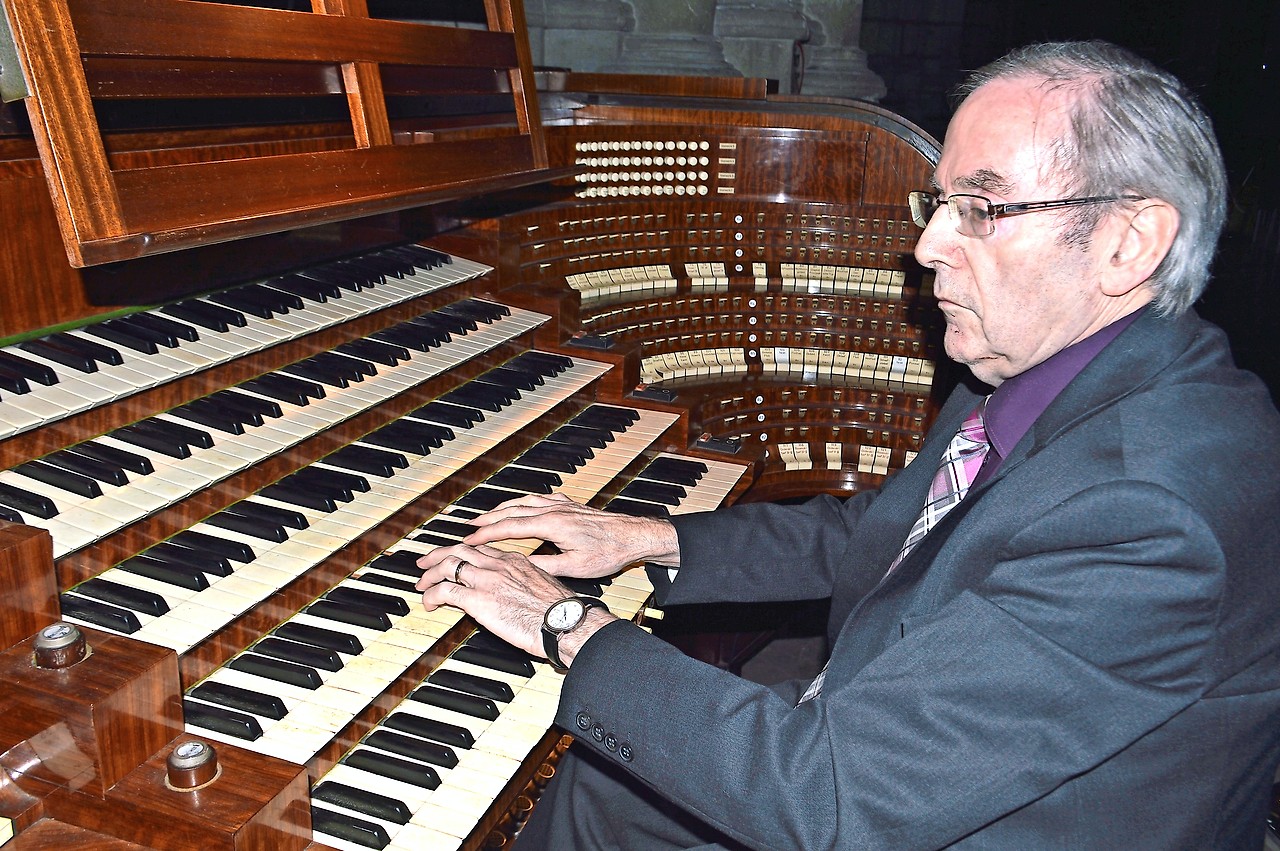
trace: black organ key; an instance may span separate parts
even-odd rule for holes
[[[358,655],[363,652],[364,647],[357,636],[339,631],[290,621],[278,626],[272,634],[289,640],[352,655]]]
[[[367,492],[370,488],[368,481],[363,477],[348,473],[316,467],[310,467],[297,471],[281,481],[292,486],[319,489],[337,501],[346,502],[353,501],[355,492]]]
[[[260,520],[224,510],[205,519],[204,523],[277,543],[282,543],[288,539],[288,534],[283,526]]]
[[[341,604],[333,601],[322,599],[311,604],[305,609],[306,613],[328,620],[376,630],[384,632],[390,629],[392,625],[390,619],[385,612],[368,609],[361,607]]]
[[[221,577],[232,575],[233,569],[229,558],[207,549],[194,549],[171,542],[163,542],[146,549],[143,554],[170,565]]]
[[[480,528],[470,524],[453,521],[438,516],[427,523],[423,528],[429,530],[460,538],[464,538]]]
[[[474,746],[474,739],[470,731],[460,726],[403,712],[396,712],[386,717],[381,726],[388,729],[416,736],[456,748],[469,749]]]
[[[437,436],[429,432],[415,430],[412,425],[401,421],[394,421],[362,437],[361,442],[402,452],[420,455],[430,454],[431,449],[440,447],[443,443]]]
[[[474,386],[474,382],[470,382],[444,394],[439,398],[446,402],[464,405],[496,413],[501,411],[505,403],[496,396]]]
[[[320,303],[327,303],[330,298],[336,299],[340,297],[340,289],[337,285],[308,278],[298,275],[294,275],[268,280],[265,284],[268,288],[284,291],[303,298]]]
[[[666,507],[657,503],[637,501],[616,497],[605,506],[604,510],[609,512],[625,514],[632,516],[665,519],[670,518],[670,513]]]
[[[0,363],[0,388],[19,395],[30,393],[30,385],[26,378],[19,372],[4,364]]]
[[[523,469],[516,467],[506,467],[496,472],[488,478],[487,482],[494,485],[535,493],[547,494],[551,493],[554,487],[563,484],[562,476],[550,471]]]
[[[344,667],[344,663],[336,652],[331,650],[284,640],[277,637],[266,637],[255,643],[251,649],[255,653],[304,666],[327,671],[338,671]]]
[[[285,717],[288,711],[284,703],[279,697],[228,684],[206,681],[191,689],[187,696],[234,710],[238,710],[262,717],[279,720]]]
[[[458,543],[457,539],[444,537],[445,536],[429,533],[421,533],[413,536],[413,540],[438,546],[449,546]]]
[[[26,521],[19,512],[5,505],[0,504],[0,519],[16,523],[26,523]]]
[[[318,689],[323,682],[319,674],[315,669],[302,665],[246,652],[227,663],[227,667],[246,673],[311,690]]]
[[[262,736],[261,726],[257,719],[251,715],[217,706],[212,706],[187,699],[183,699],[184,720],[189,724],[222,733],[232,737],[248,741],[256,740]]]
[[[454,502],[456,505],[485,511],[489,511],[503,503],[520,496],[520,494],[510,491],[478,486]]]
[[[309,523],[302,513],[288,509],[278,507],[251,500],[247,500],[232,505],[223,510],[247,517],[263,520],[289,528],[300,529],[308,528]]]
[[[377,572],[369,570],[356,574],[352,577],[363,582],[408,593],[416,593],[415,581],[388,576]]]
[[[169,539],[172,543],[198,550],[208,550],[233,561],[247,563],[256,559],[256,552],[246,543],[227,539],[195,531],[186,530],[176,534]]]
[[[366,745],[395,754],[446,768],[454,768],[458,763],[457,755],[450,747],[434,742],[385,730],[379,729],[369,734],[364,741]]]
[[[163,313],[219,333],[225,333],[232,327],[246,327],[248,323],[243,314],[236,310],[196,300],[189,300],[164,306],[159,310]]]
[[[240,388],[301,407],[308,405],[311,398],[320,399],[325,397],[325,391],[320,383],[278,373],[269,373],[239,384]]]
[[[333,836],[359,846],[376,849],[385,849],[390,843],[390,838],[383,826],[375,822],[371,822],[319,807],[311,806],[311,822],[313,831]]]
[[[210,294],[207,298],[216,304],[263,319],[273,319],[274,313],[268,306],[241,293],[236,290],[231,290]]]
[[[352,380],[350,375],[340,370],[309,359],[282,367],[280,371],[287,374],[300,377],[307,380],[340,388],[347,388]]]
[[[430,686],[421,686],[410,695],[413,700],[440,708],[457,712],[485,720],[496,720],[500,714],[496,704],[491,700],[462,692]]]
[[[567,425],[558,428],[546,438],[551,441],[595,448],[604,448],[615,439],[614,433],[606,429]]]
[[[89,440],[71,447],[70,451],[143,475],[154,473],[154,467],[148,457],[114,447],[104,445]]]
[[[148,591],[133,588],[126,585],[95,577],[77,585],[73,590],[79,594],[119,606],[133,611],[152,616],[158,616],[169,612],[169,606],[161,595]]]
[[[514,697],[513,691],[507,683],[497,680],[448,669],[438,669],[428,676],[427,681],[429,683],[501,702],[510,702]]]
[[[33,479],[71,493],[90,498],[101,496],[102,492],[99,483],[91,478],[38,460],[23,463],[13,468],[13,471]]]
[[[545,383],[545,379],[536,372],[526,372],[504,366],[500,366],[485,373],[484,378],[494,383],[531,393]]]
[[[232,505],[221,512],[237,515],[243,518],[275,526],[296,529],[306,529],[309,524],[305,516],[299,512],[270,505],[249,499]]]
[[[693,477],[695,481],[700,479],[708,471],[708,467],[702,462],[689,459],[683,459],[668,457],[660,457],[653,460],[640,475],[651,478],[657,478],[667,481],[675,481],[672,477],[676,476]],[[680,484],[691,484],[690,482],[676,481]]]
[[[463,429],[469,429],[475,424],[484,420],[483,412],[469,406],[445,403],[437,400],[413,411],[408,415],[416,418],[428,420]]]
[[[329,590],[322,599],[344,605],[348,605],[393,615],[401,616],[409,614],[410,610],[409,604],[399,596],[340,586]]]
[[[403,802],[391,797],[371,792],[333,781],[324,781],[313,788],[311,795],[313,799],[341,806],[374,818],[399,824],[407,824],[413,813]]]
[[[214,441],[211,435],[200,429],[157,418],[153,418],[135,423],[136,427],[166,436],[175,441],[199,448],[210,448],[214,446]]]
[[[189,590],[201,591],[209,587],[208,577],[200,570],[176,563],[163,561],[144,555],[138,555],[125,560],[118,565],[119,569]]]
[[[115,320],[108,320],[87,326],[83,330],[87,333],[108,341],[131,349],[145,355],[152,355],[158,353],[158,344],[148,336],[144,336],[128,326]]]
[[[647,481],[636,479],[629,483],[619,492],[619,496],[674,506],[679,505],[681,500],[688,494],[684,487],[676,485],[671,485],[653,481]]]
[[[344,757],[341,762],[355,768],[432,791],[439,787],[441,782],[438,773],[429,766],[365,749],[358,749]]]
[[[162,454],[179,459],[189,458],[192,453],[188,444],[174,439],[169,436],[143,426],[139,423],[118,428],[110,432],[110,436],[127,443]]]
[[[608,428],[613,431],[625,430],[628,426],[637,421],[639,417],[638,412],[632,409],[597,404],[588,407],[570,420],[570,424],[592,427]]]
[[[167,334],[179,339],[191,342],[195,342],[200,339],[199,332],[189,324],[179,322],[151,313],[140,312],[126,318],[132,322],[142,327],[148,328],[156,333]]]
[[[54,502],[46,496],[28,491],[5,483],[0,483],[0,502],[13,509],[45,519],[52,518],[58,514],[58,510]]]
[[[479,323],[491,324],[495,319],[486,311],[476,309],[474,303],[462,301],[449,304],[441,307],[437,311],[468,320],[477,324],[472,326],[470,330],[475,330]]]
[[[450,330],[462,334],[476,330],[481,325],[476,320],[461,311],[454,310],[451,304],[436,308],[428,314],[430,319]]]
[[[74,335],[65,333],[58,333],[45,338],[63,345],[70,349],[81,353],[98,363],[117,366],[123,364],[123,358],[118,350],[106,345]]]
[[[45,462],[97,480],[111,485],[120,486],[128,484],[129,480],[125,470],[119,466],[111,464],[79,454],[72,450],[63,450],[51,454],[41,459]]]
[[[233,408],[239,416],[248,417],[244,422],[253,425],[261,425],[266,417],[275,418],[282,417],[283,413],[278,403],[271,400],[233,390],[221,390],[207,398],[216,404]]]
[[[263,488],[258,492],[262,496],[287,503],[326,512],[334,512],[337,508],[337,502],[331,495],[301,486],[295,486],[281,482]]]
[[[48,338],[20,342],[19,347],[26,351],[67,367],[86,373],[98,372],[97,362],[80,351],[65,345],[57,343]]]
[[[336,351],[348,354],[391,367],[409,359],[409,351],[404,347],[368,339],[361,339],[342,344],[336,347]]]
[[[488,650],[475,646],[463,645],[455,650],[451,657],[459,661],[477,665],[497,671],[517,676],[532,677],[534,673],[534,666],[528,658],[520,658],[512,655]]]
[[[56,371],[45,365],[9,352],[0,351],[0,366],[3,366],[27,380],[48,386],[56,385],[59,381]]]
[[[403,454],[363,446],[349,445],[324,457],[321,461],[326,464],[357,472],[388,478],[394,475],[396,469],[408,468],[408,460]]]
[[[204,400],[198,400],[169,410],[170,414],[197,424],[235,435],[244,434],[244,423],[235,411]]]
[[[571,358],[544,352],[528,351],[519,355],[507,363],[524,368],[535,369],[545,375],[558,375],[573,366],[573,362]]]
[[[141,622],[133,611],[104,603],[69,593],[63,593],[59,599],[62,616],[73,617],[120,633],[131,634],[141,629]]]
[[[141,323],[128,316],[114,321],[116,328],[135,338],[143,340],[156,347],[177,348],[179,344],[178,337],[168,331],[160,329],[152,325]]]
[[[412,327],[403,323],[371,334],[370,339],[424,352],[433,347],[439,346],[443,341],[442,336],[428,329],[423,329]]]
[[[417,561],[422,555],[411,551],[403,550],[380,555],[369,563],[368,567],[387,572],[406,576],[419,577],[422,573],[422,569],[417,567]]]

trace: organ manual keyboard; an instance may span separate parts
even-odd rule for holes
[[[476,849],[506,844],[551,772],[565,733],[551,728],[561,675],[494,639],[457,611],[423,612],[413,587],[419,555],[464,537],[474,516],[517,494],[558,492],[606,509],[661,517],[735,502],[870,488],[910,459],[932,415],[936,338],[925,275],[912,262],[905,192],[926,185],[937,145],[901,118],[867,105],[770,97],[761,81],[534,73],[518,0],[448,4],[466,23],[428,21],[384,0],[296,0],[4,0],[0,125],[0,491],[0,846],[16,849]],[[578,588],[677,641],[648,605],[651,588],[641,567]],[[681,645],[718,664],[730,664],[718,639]],[[542,541],[503,543],[528,554]]]

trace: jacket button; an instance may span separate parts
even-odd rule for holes
[[[610,733],[605,736],[604,743],[605,747],[610,751],[614,751],[618,750],[619,742],[617,738],[614,734]]]
[[[603,741],[605,734],[604,728],[601,725],[597,724],[591,728],[591,736],[598,742]]]
[[[580,730],[585,731],[591,727],[591,718],[584,712],[579,712],[576,717],[576,724]]]
[[[622,760],[628,762],[632,761],[634,757],[634,753],[632,747],[629,743],[623,743],[619,746],[618,753]]]

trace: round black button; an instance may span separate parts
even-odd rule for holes
[[[605,736],[604,743],[606,748],[610,751],[616,751],[618,748],[619,742],[616,736],[610,733]]]
[[[579,729],[585,731],[591,727],[591,718],[585,713],[581,712],[576,715],[576,723]]]
[[[624,743],[619,746],[618,753],[622,760],[629,762],[633,760],[634,754],[632,747],[628,743]]]
[[[605,734],[604,728],[600,725],[597,724],[592,727],[591,732],[592,737],[598,742],[603,741]]]

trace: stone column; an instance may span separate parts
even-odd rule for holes
[[[718,0],[714,22],[714,34],[720,41],[726,60],[746,77],[762,77],[777,80],[779,93],[796,93],[795,59],[797,43],[809,39],[809,27],[800,7],[800,0]]]
[[[720,46],[713,35],[716,0],[629,0],[635,11],[636,31],[625,36],[620,57],[613,66],[599,69],[603,71],[629,73],[716,76],[741,76],[726,60]]]
[[[863,7],[863,0],[803,0],[804,13],[810,22],[813,37],[805,48],[801,93],[806,94],[878,101],[887,91],[883,80],[869,69],[865,52],[859,47]]]
[[[581,72],[592,72],[616,63],[621,52],[624,36],[636,28],[631,6],[623,0],[525,0],[525,13],[533,60],[535,66],[565,68]]]

